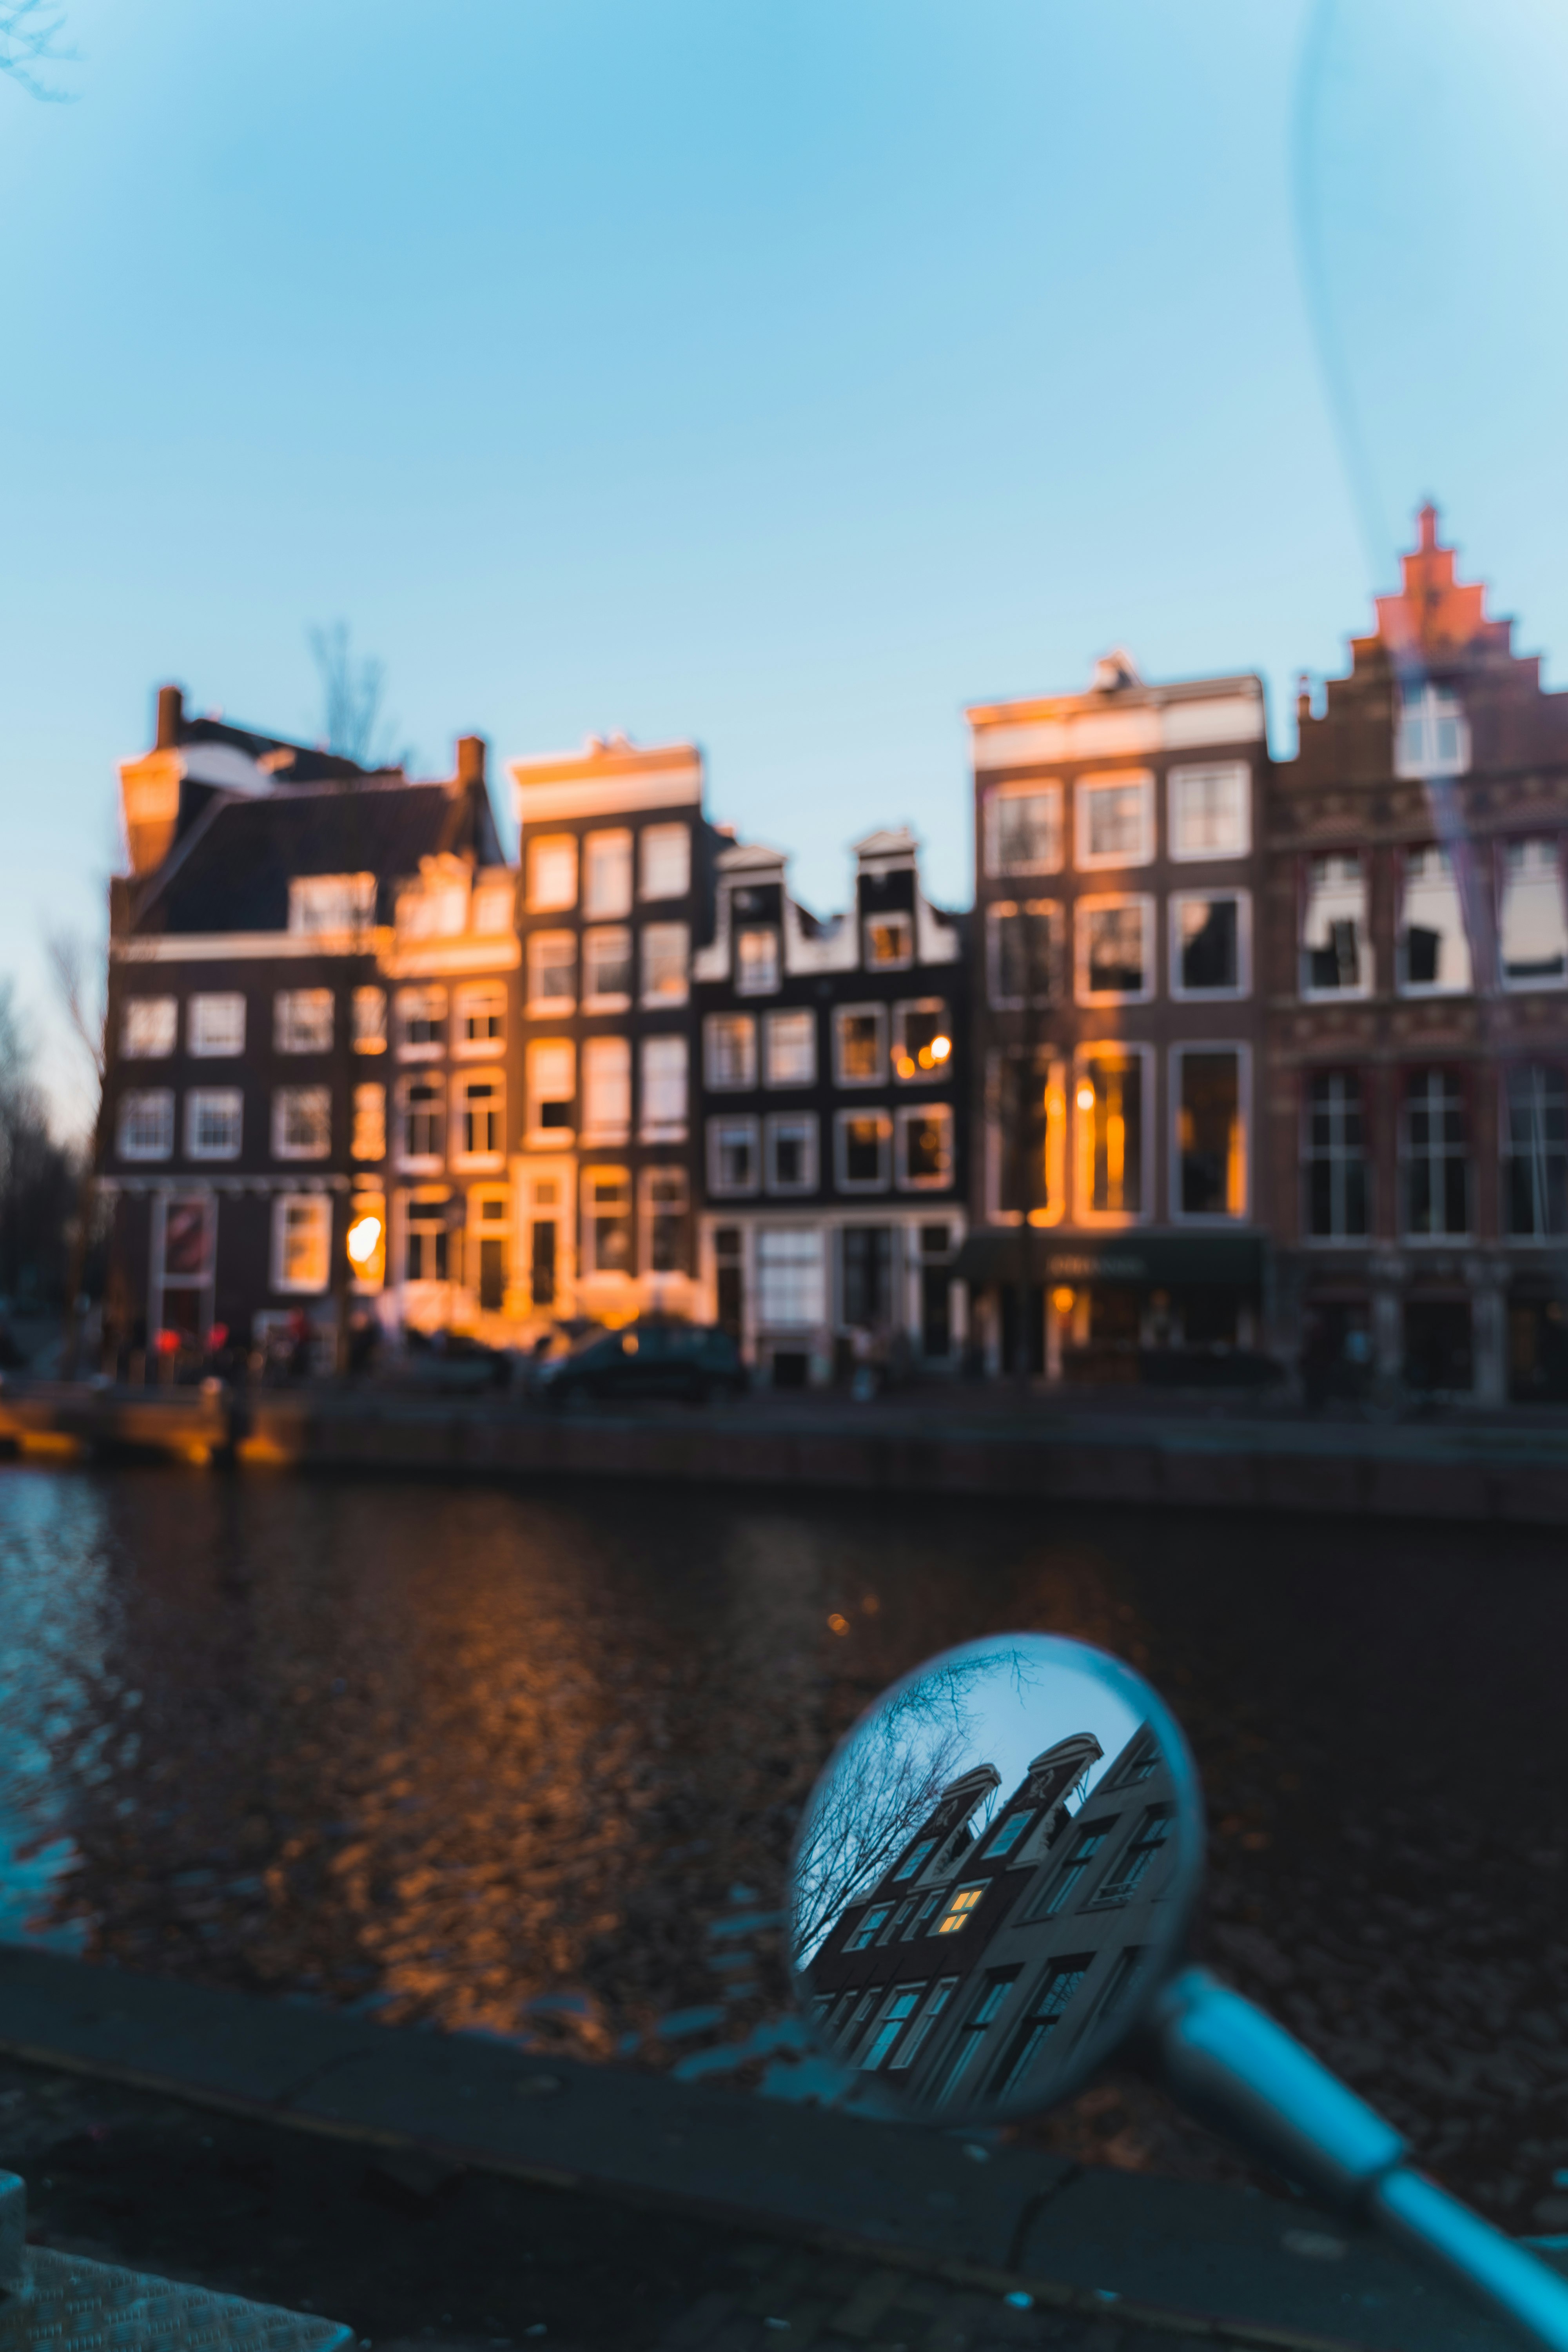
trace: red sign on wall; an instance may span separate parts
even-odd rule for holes
[[[205,1282],[210,1277],[212,1224],[209,1201],[201,1199],[169,1199],[165,1210],[163,1268],[165,1281]]]

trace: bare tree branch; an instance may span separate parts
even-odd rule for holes
[[[71,94],[39,79],[37,68],[78,62],[78,51],[56,45],[66,21],[63,13],[51,6],[48,0],[0,0],[0,71],[14,79],[35,98],[47,102],[68,102]]]
[[[366,768],[410,765],[412,755],[407,748],[395,753],[392,748],[394,723],[384,718],[385,666],[375,656],[356,657],[352,654],[350,626],[341,620],[328,629],[313,625],[307,634],[321,686],[321,739],[329,750]]]
[[[58,930],[47,936],[46,950],[59,1000],[74,1033],[89,1057],[101,1090],[106,1066],[105,1008],[94,1002],[95,983],[88,978],[89,965],[96,970],[96,959],[91,959],[79,936],[68,930]]]

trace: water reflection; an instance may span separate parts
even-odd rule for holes
[[[31,1880],[0,1882],[11,1922],[138,1969],[293,1992],[654,2065],[703,2067],[740,2045],[787,2088],[787,1992],[776,1920],[798,1808],[836,1738],[888,1683],[940,1648],[1009,1626],[1071,1633],[1131,1658],[1183,1717],[1203,1770],[1212,1826],[1205,1952],[1411,2131],[1424,2161],[1516,2227],[1568,2228],[1560,2087],[1568,2083],[1567,1720],[1557,1691],[1568,1623],[1559,1536],[1465,1530],[938,1503],[552,1487],[531,1493],[222,1479],[174,1472],[66,1474],[0,1467],[0,1821],[16,1830]],[[1089,2092],[1049,2131],[1080,2156],[1212,2170],[1224,2159],[1131,2083]]]

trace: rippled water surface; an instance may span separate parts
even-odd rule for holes
[[[835,1736],[887,1679],[948,1642],[1012,1626],[1072,1633],[1120,1650],[1149,1673],[1189,1726],[1214,1815],[1207,1957],[1274,2009],[1415,2135],[1425,2159],[1515,2227],[1568,2228],[1567,1546],[1556,1534],[843,1497],[728,1496],[602,1485],[522,1491],[9,1468],[0,1470],[0,1932],[170,1975],[309,1994],[397,2019],[491,2031],[634,2063],[717,2068],[763,2046],[784,1994],[769,1921],[795,1810]],[[1058,2144],[1121,2163],[1224,2168],[1149,2095],[1123,2082],[1090,2093],[1051,2128]]]

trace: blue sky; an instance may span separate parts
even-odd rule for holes
[[[247,11],[178,0],[68,0],[72,103],[43,106],[0,82],[0,194],[7,225],[0,613],[0,963],[54,1039],[39,942],[50,922],[94,931],[115,849],[114,761],[143,744],[160,678],[242,721],[313,735],[318,700],[305,630],[342,617],[386,667],[398,733],[443,770],[457,732],[482,730],[500,760],[615,729],[705,744],[715,814],[796,851],[796,884],[821,906],[841,898],[848,843],[878,824],[907,819],[925,836],[936,894],[962,901],[971,882],[962,708],[968,699],[1077,687],[1099,649],[1125,642],[1150,675],[1259,668],[1285,749],[1297,669],[1333,670],[1394,567],[1389,541],[1426,489],[1530,646],[1568,650],[1568,595],[1555,555],[1563,489],[1563,163],[1552,151],[1568,79],[1561,8],[1508,0],[1481,15],[1454,0],[1341,0],[1322,11],[1309,105],[1314,275],[1305,296],[1294,238],[1292,142],[1309,10],[1298,0],[277,0]],[[1359,481],[1347,473],[1318,353],[1322,337],[1359,415]],[[64,1111],[80,1097],[58,1042],[48,1069]]]

